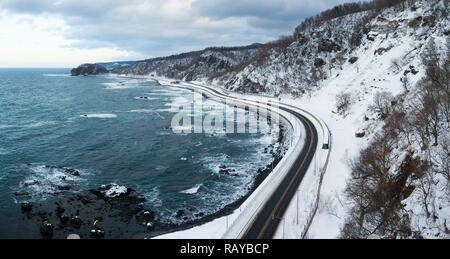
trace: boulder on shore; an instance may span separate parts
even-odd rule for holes
[[[83,64],[79,66],[78,67],[71,70],[71,75],[73,76],[77,76],[84,75],[82,76],[93,75],[99,75],[108,73],[108,70],[104,67],[98,64]]]

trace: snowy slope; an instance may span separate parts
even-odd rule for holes
[[[242,47],[218,48],[210,48],[200,51],[195,51],[167,57],[156,58],[147,60],[139,61],[129,66],[120,67],[112,70],[112,73],[119,74],[144,75],[150,75],[161,76],[169,78],[182,79],[189,81],[201,78],[208,78],[215,74],[226,70],[249,59],[261,46],[257,44]]]
[[[438,48],[444,54],[448,52],[449,38],[448,6],[442,1],[417,1],[412,5],[388,8],[372,18],[368,12],[354,14],[335,19],[325,23],[318,28],[310,28],[296,38],[292,44],[281,52],[274,49],[264,63],[252,63],[239,72],[223,76],[211,82],[215,85],[242,92],[252,92],[256,89],[267,93],[281,96],[283,102],[292,104],[310,111],[324,119],[331,129],[333,136],[333,149],[328,170],[325,175],[318,212],[308,233],[308,238],[338,238],[350,205],[343,194],[351,173],[350,163],[352,159],[358,156],[361,149],[368,146],[372,138],[384,124],[370,108],[377,93],[384,91],[396,96],[405,92],[402,80],[407,77],[409,92],[403,95],[405,102],[417,95],[416,84],[424,75],[424,68],[421,57],[431,40],[435,41]],[[435,238],[450,237],[447,229],[450,224],[450,206],[446,184],[448,180],[436,174],[437,184],[433,186],[434,200],[433,206],[438,208],[435,219],[426,216],[421,203],[422,195],[418,188],[406,199],[402,202],[411,219],[411,228],[426,238]],[[367,34],[362,38],[360,46],[356,47],[350,45],[345,39],[351,35],[351,28],[363,17],[371,17]],[[336,97],[344,93],[350,97],[350,106],[345,117],[339,114],[336,107]],[[355,132],[365,132],[365,138],[355,138]],[[399,162],[405,151],[398,147]],[[295,223],[285,228],[295,229]],[[316,62],[319,58],[324,62]]]
[[[444,34],[449,30],[448,18],[437,20],[434,27],[425,26],[411,27],[410,22],[418,17],[425,17],[434,15],[434,7],[442,5],[444,1],[418,1],[416,4],[417,10],[413,11],[409,8],[401,12],[392,9],[386,10],[373,21],[370,34],[374,40],[365,40],[360,48],[354,50],[351,55],[359,58],[354,64],[347,63],[343,65],[341,69],[333,69],[328,72],[328,78],[319,84],[319,90],[299,99],[293,99],[288,95],[282,96],[285,103],[288,99],[292,103],[305,108],[321,117],[328,123],[333,135],[333,151],[331,155],[329,169],[326,173],[322,188],[321,202],[319,206],[319,210],[308,233],[308,238],[335,238],[339,236],[349,205],[343,192],[350,175],[350,160],[359,155],[361,148],[367,147],[369,142],[382,125],[377,119],[377,115],[369,108],[372,103],[377,92],[386,91],[395,96],[404,92],[401,79],[407,75],[411,90],[406,96],[412,98],[416,93],[414,87],[417,81],[423,77],[423,67],[420,57],[429,41],[433,38],[442,51],[448,50],[448,36]],[[410,197],[402,202],[410,215],[413,229],[421,232],[422,236],[426,238],[449,238],[449,234],[445,232],[445,222],[450,222],[450,206],[448,193],[445,189],[446,179],[438,179],[440,183],[435,186],[435,206],[439,207],[436,221],[424,216],[420,190],[416,190]],[[343,93],[348,93],[351,97],[351,105],[346,118],[336,113],[336,96]],[[388,33],[386,29],[387,25],[396,23],[396,29]],[[365,138],[356,138],[355,133],[362,130],[366,133]],[[418,74],[404,73],[411,70],[412,65]],[[380,55],[378,50],[383,48],[388,50]],[[402,151],[398,150],[400,157]]]

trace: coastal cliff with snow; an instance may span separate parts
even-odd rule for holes
[[[225,71],[251,58],[260,48],[261,44],[252,44],[252,45],[241,47],[235,47],[209,48],[199,51],[195,51],[171,56],[139,61],[131,65],[114,69],[110,72],[116,74],[149,75],[153,74],[159,76],[178,79],[183,79],[189,81],[207,78],[217,73]]]

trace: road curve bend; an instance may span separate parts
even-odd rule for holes
[[[279,109],[291,114],[300,120],[304,127],[306,135],[303,148],[296,158],[285,176],[256,215],[246,227],[242,230],[242,234],[238,237],[245,239],[269,239],[273,238],[278,227],[283,218],[286,211],[289,205],[305,175],[313,159],[319,143],[317,130],[311,120],[298,112],[292,106],[286,105],[280,106]],[[201,85],[183,82],[182,83],[176,82],[185,87],[205,91],[211,94],[224,99],[234,99],[237,101],[252,101],[247,99],[240,99],[226,95],[213,88]]]

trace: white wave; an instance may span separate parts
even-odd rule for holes
[[[277,140],[276,135],[268,134],[267,134],[263,135],[263,136],[259,138],[259,143],[263,145],[268,145],[277,143],[278,139]]]
[[[158,112],[153,110],[147,109],[137,109],[135,110],[131,110],[127,112],[134,113],[152,113],[154,114],[159,118],[164,120],[166,118],[163,116]]]
[[[157,100],[160,98],[149,97],[143,96],[145,97],[135,97],[136,100],[150,101]]]
[[[69,74],[43,74],[43,76],[48,77],[71,77],[71,75]]]
[[[52,167],[47,166],[43,165],[29,165],[27,167],[30,173],[24,180],[20,182],[18,191],[19,193],[23,192],[27,195],[23,197],[18,198],[25,198],[31,200],[31,201],[44,200],[52,195],[61,191],[60,188],[62,186],[71,186],[71,188],[75,186],[77,182],[84,180],[81,175],[77,176],[72,175],[69,173],[65,172],[66,168]],[[82,175],[86,174],[80,170],[77,170],[78,172],[82,172]]]
[[[153,208],[162,206],[162,201],[160,198],[160,192],[158,187],[154,187],[151,191],[143,194],[146,200]]]
[[[137,110],[132,110],[128,112],[135,113],[154,113],[154,112],[153,110],[145,109],[135,109]]]
[[[189,194],[193,194],[197,193],[200,188],[202,185],[203,184],[199,184],[195,185],[195,186],[191,188],[180,192],[180,193]]]
[[[17,124],[0,124],[0,129],[13,128],[32,128],[56,124],[56,122],[54,121],[42,121],[40,122],[33,122],[26,124],[21,124],[23,125]]]
[[[104,88],[110,90],[121,89],[127,89],[131,88],[142,87],[141,83],[144,82],[148,82],[148,80],[131,79],[129,80],[119,80],[112,82],[101,83],[106,87]]]
[[[5,149],[0,147],[0,155],[4,155],[9,154],[9,151]]]
[[[80,117],[89,118],[117,118],[117,115],[113,114],[106,113],[104,114],[88,114],[80,115]]]
[[[176,132],[183,132],[187,133],[192,131],[193,127],[192,125],[186,126],[177,125],[171,129],[173,130],[171,131]]]

